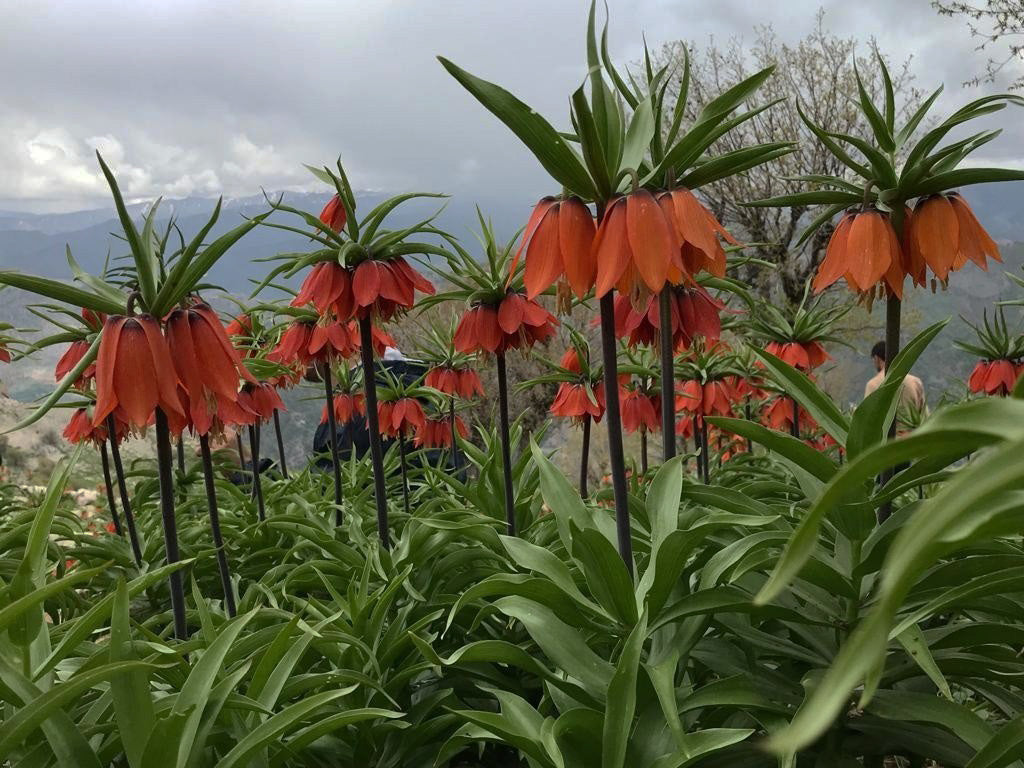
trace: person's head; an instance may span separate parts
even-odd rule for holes
[[[886,346],[885,341],[878,341],[873,347],[871,351],[871,356],[877,372],[885,371],[886,357]]]

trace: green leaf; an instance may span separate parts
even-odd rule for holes
[[[218,768],[230,768],[242,764],[257,751],[270,744],[281,740],[282,736],[298,723],[311,717],[316,710],[349,693],[350,689],[322,692],[303,699],[279,712],[246,734],[218,763]]]
[[[602,742],[602,768],[624,768],[636,708],[638,672],[644,643],[647,633],[647,617],[645,612],[627,638],[608,689],[608,699],[605,711]]]
[[[888,436],[888,428],[899,404],[904,379],[925,348],[946,325],[949,320],[944,320],[929,327],[916,336],[907,346],[902,349],[890,365],[883,384],[857,407],[851,420],[848,436],[845,442],[849,459],[855,458],[866,449],[879,444]]]
[[[585,199],[594,199],[593,183],[578,157],[549,123],[527,105],[502,88],[472,75],[443,57],[438,57],[443,67],[485,107],[509,127],[534,155],[550,175],[560,184]]]
[[[776,382],[783,386],[784,390],[804,407],[821,427],[840,444],[845,444],[849,427],[849,423],[846,417],[829,397],[812,381],[804,374],[775,356],[758,347],[752,347],[752,351],[768,370]]]
[[[177,763],[179,768],[183,768],[187,763],[193,740],[201,721],[203,713],[218,674],[222,671],[225,659],[232,646],[244,628],[256,615],[255,611],[237,617],[222,626],[216,638],[204,651],[202,656],[192,669],[171,709],[170,717],[184,716],[186,719],[179,744]]]
[[[495,607],[503,613],[521,622],[542,651],[569,676],[576,679],[588,693],[598,700],[604,700],[614,668],[591,649],[576,629],[564,623],[551,611],[533,602],[516,597],[507,597],[494,602]]]
[[[668,535],[679,527],[679,511],[683,480],[682,457],[674,457],[659,468],[649,488],[646,501],[648,517],[651,522],[651,547],[652,555],[656,553],[660,545]]]
[[[111,679],[110,686],[117,726],[128,762],[132,768],[142,768],[142,761],[149,735],[153,729],[155,720],[147,673],[145,669],[126,670]],[[109,644],[111,664],[132,658],[129,607],[130,591],[122,579],[118,583],[113,599],[112,618]]]
[[[950,701],[953,697],[949,685],[934,659],[922,632],[918,625],[914,624],[899,635],[897,639],[911,658],[934,683],[944,697]]]
[[[1019,170],[995,168],[963,168],[933,175],[928,177],[916,184],[909,191],[911,195],[922,196],[952,190],[959,187],[976,184],[1015,181],[1024,180],[1024,171]]]
[[[838,468],[831,459],[795,437],[762,426],[744,419],[720,417],[707,417],[708,423],[741,437],[749,438],[775,452],[787,460],[790,466],[801,470],[820,482],[828,482],[835,474]]]
[[[645,156],[656,129],[656,123],[650,98],[649,96],[639,103],[630,120],[624,141],[620,168],[638,170]]]
[[[623,561],[616,549],[600,532],[591,528],[582,530],[571,522],[572,540],[572,555],[580,564],[592,594],[616,621],[630,627],[637,622],[637,606],[632,581]]]
[[[75,307],[81,307],[108,314],[123,314],[126,308],[125,301],[115,302],[105,296],[81,289],[63,282],[46,278],[23,274],[12,270],[0,270],[0,285],[7,285]]]
[[[845,207],[859,203],[862,196],[843,190],[819,189],[745,202],[741,204],[748,207],[782,207],[828,205],[837,205]]]
[[[95,753],[71,717],[60,706],[52,708],[47,717],[40,720],[37,725],[41,729],[56,760],[55,765],[88,768],[100,768],[101,764]],[[0,658],[0,682],[12,698],[20,699],[24,707],[29,707],[43,696],[44,692],[19,673],[4,660]],[[6,719],[0,728],[8,728],[11,722]],[[6,760],[9,756],[9,749],[1,753]],[[25,710],[20,708],[19,713]]]
[[[136,227],[127,209],[116,180],[113,174],[97,150],[96,156],[112,194],[119,219],[134,260],[140,293],[147,308],[151,306],[157,295],[157,265],[152,254],[151,243],[145,242]],[[114,312],[124,312],[122,308]]]
[[[883,151],[890,153],[895,152],[896,146],[888,122],[875,106],[865,88],[855,64],[854,69],[859,95],[861,109],[873,131],[876,140]],[[890,111],[887,101],[886,112]]]
[[[124,661],[108,664],[75,674],[65,682],[55,685],[26,703],[0,724],[0,754],[9,755],[12,749],[22,743],[35,729],[40,727],[56,713],[63,713],[65,707],[75,701],[87,690],[103,683],[118,675],[131,671],[153,668],[152,664],[139,661]]]

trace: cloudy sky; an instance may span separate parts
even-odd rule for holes
[[[92,154],[98,148],[116,170],[129,197],[249,195],[261,189],[300,189],[310,186],[302,162],[322,164],[341,154],[357,187],[387,190],[417,188],[481,196],[505,192],[531,195],[549,190],[542,171],[516,140],[445,73],[434,57],[441,53],[476,74],[504,85],[562,127],[567,123],[567,96],[581,80],[586,0],[295,0],[144,0],[34,1],[0,0],[0,104],[0,209],[35,211],[71,210],[105,205],[106,193]],[[985,61],[962,21],[938,17],[927,0],[899,0],[899,23],[893,23],[893,0],[788,0],[772,3],[747,0],[610,0],[612,55],[622,62],[638,58],[643,32],[652,46],[675,39],[753,38],[755,24],[772,24],[782,40],[796,40],[811,30],[817,8],[824,4],[829,29],[867,41],[872,35],[894,60],[913,54],[918,87],[945,82],[947,106],[977,96],[977,89],[964,92],[960,81],[983,69]],[[987,150],[987,159],[1016,163],[1024,130],[1011,130]]]

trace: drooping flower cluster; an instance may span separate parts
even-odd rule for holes
[[[590,209],[576,197],[559,198],[545,197],[536,205],[526,226],[513,267],[525,249],[526,257],[525,283],[528,297],[534,298],[562,279],[579,299],[593,289],[599,298],[615,286],[622,293],[635,298],[642,294],[657,293],[667,284],[691,283],[701,269],[717,276],[724,276],[726,257],[719,236],[732,244],[736,242],[690,190],[682,188],[655,193],[642,188],[610,200],[596,229]]]
[[[802,342],[785,342],[771,341],[765,346],[765,351],[779,358],[788,364],[804,372],[808,372],[818,367],[830,359],[822,344],[818,341]]]
[[[655,432],[660,430],[661,424],[659,415],[661,406],[660,395],[646,393],[641,387],[620,387],[620,402],[622,425],[625,430],[630,433],[640,431]]]
[[[335,393],[332,399],[332,406],[336,423],[340,425],[348,424],[357,415],[365,415],[365,399],[363,394],[357,393]],[[326,424],[329,420],[327,406],[325,405],[322,410],[320,424]]]
[[[538,342],[544,342],[554,335],[557,321],[553,315],[536,302],[518,293],[509,293],[496,305],[479,305],[472,307],[465,312],[455,332],[454,343],[456,351],[466,354],[479,352],[495,354],[514,349],[527,348]]]
[[[890,295],[902,297],[905,279],[909,277],[915,285],[925,286],[928,270],[939,281],[945,282],[951,273],[971,262],[986,270],[989,259],[1002,261],[998,247],[982,226],[965,200],[955,192],[920,197],[913,210],[904,208],[901,232],[897,234],[891,213],[875,209],[846,212],[836,226],[813,284],[814,290],[818,293],[843,278],[851,289],[862,294],[872,293],[881,284]]]
[[[476,371],[470,368],[452,367],[445,365],[439,365],[430,369],[424,379],[424,384],[450,396],[469,399],[475,396],[483,396],[484,392],[481,380]]]
[[[324,318],[330,317],[342,323],[370,314],[382,321],[392,318],[396,313],[413,307],[416,290],[426,294],[434,293],[433,285],[401,257],[383,261],[368,259],[351,268],[343,267],[335,261],[316,264],[303,282],[299,292],[291,303],[295,307],[311,306]]]
[[[973,369],[968,380],[968,388],[971,393],[1001,396],[1007,396],[1012,392],[1019,376],[1024,369],[1024,365],[1019,361],[1001,359],[997,360],[983,360],[978,362]]]
[[[426,417],[422,426],[415,431],[414,444],[418,447],[433,449],[451,449],[453,442],[453,423],[450,415],[432,415]],[[456,415],[454,419],[454,430],[461,438],[465,439],[469,437],[469,430],[462,418]]]
[[[713,297],[701,285],[689,286],[672,286],[669,302],[673,348],[678,351],[688,348],[696,338],[701,338],[711,345],[719,339],[721,332],[721,319],[719,314],[725,305]],[[628,296],[621,294],[615,297],[615,324],[617,338],[626,339],[630,346],[651,346],[657,343],[660,332],[660,315],[657,297],[649,297],[639,311]]]
[[[411,434],[420,429],[425,425],[426,418],[421,404],[415,397],[400,397],[392,401],[383,401],[378,404],[378,416],[381,433],[386,436],[397,437]]]

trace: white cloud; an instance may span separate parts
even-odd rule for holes
[[[501,4],[468,0],[381,2],[310,0],[295,5],[269,1],[125,3],[121,0],[93,0],[90,19],[64,12],[61,0],[43,0],[6,9],[0,35],[0,70],[18,75],[0,79],[0,208],[67,209],[110,204],[92,152],[99,148],[131,199],[189,195],[239,195],[316,186],[301,163],[331,163],[341,153],[354,185],[378,189],[427,189],[480,196],[500,193],[530,198],[555,190],[534,157],[436,63],[440,53],[474,73],[508,87],[562,129],[568,126],[568,96],[584,75],[583,48],[587,3],[526,0]],[[611,53],[623,64],[639,58],[644,31],[651,46],[685,37],[701,43],[739,36],[752,41],[756,24],[772,23],[782,39],[795,40],[810,31],[818,4],[825,4],[827,26],[866,41],[873,36],[896,58],[912,54],[920,88],[946,80],[943,108],[977,96],[958,85],[985,65],[962,22],[941,18],[924,2],[901,4],[903,24],[891,24],[892,0],[798,0],[759,4],[753,14],[749,0],[611,0]],[[986,150],[1014,157],[1024,133],[1009,111],[992,122],[1006,126],[1007,134]]]

